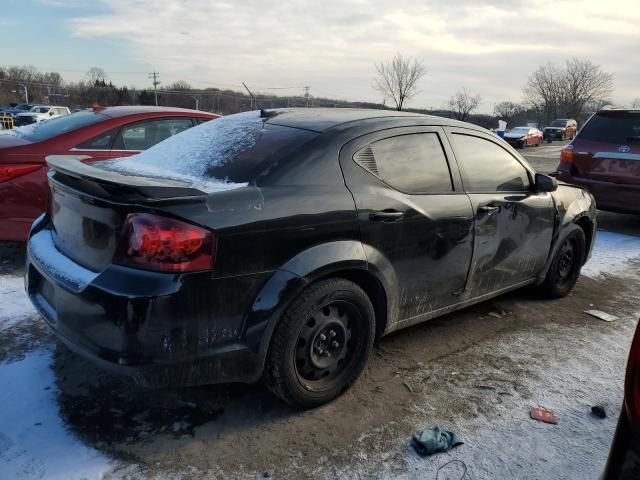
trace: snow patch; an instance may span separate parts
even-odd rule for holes
[[[34,316],[36,312],[25,292],[23,277],[12,275],[4,275],[0,277],[0,332],[13,327]]]
[[[53,241],[52,236],[50,231],[45,229],[31,237],[29,244],[29,250],[32,257],[36,262],[50,274],[65,283],[69,284],[77,289],[81,289],[96,278],[98,274],[79,265],[58,250]]]
[[[640,259],[640,237],[610,232],[598,231],[596,234],[596,238],[592,256],[590,260],[583,266],[581,273],[586,276],[596,279],[602,278],[603,274],[616,275],[630,274],[634,273],[630,268],[630,261],[636,259]]]
[[[65,480],[93,478],[104,478],[112,469],[112,463],[98,451],[84,445],[70,433],[66,429],[59,415],[56,401],[58,392],[51,370],[52,356],[50,352],[29,352],[23,360],[1,365],[0,372],[0,406],[0,478],[7,478]]]
[[[226,179],[212,178],[208,170],[212,167],[221,166],[233,161],[239,153],[252,147],[256,143],[263,128],[263,120],[258,111],[251,111],[219,118],[181,132],[134,156],[102,162],[93,163],[94,167],[123,174],[176,180],[189,182],[195,187],[208,193],[238,188],[248,185],[245,183],[232,183]]]
[[[11,129],[4,129],[0,130],[0,135],[8,135],[15,136],[21,138],[27,137],[33,135],[34,131],[40,126],[40,123],[34,123],[22,126]]]

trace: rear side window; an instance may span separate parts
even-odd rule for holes
[[[367,170],[397,190],[410,194],[431,193],[443,193],[453,191],[452,179],[446,158],[437,133],[421,133],[402,135],[388,138],[371,143],[354,154],[354,161]]]
[[[530,181],[527,171],[521,163],[516,160],[513,156],[500,146],[488,140],[478,137],[462,134],[452,134],[456,157],[463,164],[465,176],[465,189],[470,192],[528,191],[530,187]]]
[[[626,113],[599,113],[593,116],[583,127],[579,134],[579,138],[583,140],[619,144],[640,143],[640,113],[624,112]]]
[[[76,146],[75,149],[82,150],[110,150],[116,136],[118,129],[114,129],[110,131],[99,135]]]

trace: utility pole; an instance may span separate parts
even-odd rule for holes
[[[161,82],[157,79],[159,78],[159,73],[154,71],[155,72],[150,73],[148,77],[149,79],[153,79],[155,105],[158,106],[157,89],[157,84],[158,86]]]
[[[28,94],[28,90],[26,84],[23,84],[19,83],[18,85],[24,88],[25,102],[26,103],[28,104],[29,103]]]
[[[199,110],[199,99],[195,96],[190,97],[195,100],[195,109],[198,110]]]
[[[306,108],[309,108],[309,100],[310,96],[309,94],[310,86],[305,86],[304,88],[305,94],[304,92],[304,96],[306,99]]]

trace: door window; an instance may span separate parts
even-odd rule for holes
[[[467,191],[476,193],[512,191],[517,192],[530,190],[530,179],[527,171],[519,161],[502,147],[491,141],[478,137],[462,134],[452,134],[456,157],[463,164],[465,176],[465,187]]]
[[[124,126],[114,145],[114,150],[144,150],[164,140],[193,126],[193,121],[189,118],[177,118],[171,119],[150,120]]]
[[[371,143],[354,154],[354,161],[371,173],[375,175],[394,188],[400,191],[413,194],[424,193],[445,193],[453,191],[453,186],[449,167],[437,133],[421,133],[402,135],[388,138]]]

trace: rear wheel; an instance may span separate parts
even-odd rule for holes
[[[337,397],[353,384],[364,370],[373,345],[375,333],[375,318],[373,306],[365,292],[353,282],[343,279],[327,279],[314,284],[302,293],[285,312],[273,335],[265,367],[264,383],[274,394],[292,406],[310,408],[324,404]]]
[[[573,288],[580,274],[580,271],[585,257],[586,247],[586,241],[584,231],[579,227],[573,224],[572,229],[562,242],[555,255],[544,281],[539,288],[543,295],[550,298],[559,298],[568,294]]]

